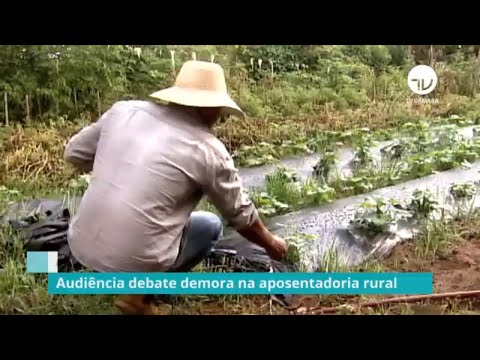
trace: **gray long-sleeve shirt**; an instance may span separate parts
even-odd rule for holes
[[[196,207],[202,196],[206,195],[228,221],[236,228],[251,225],[258,217],[258,212],[243,190],[241,179],[230,155],[224,146],[195,115],[175,106],[164,106],[144,101],[122,101],[116,103],[95,123],[83,129],[69,140],[65,152],[65,159],[83,171],[93,170],[90,184],[72,221],[69,231],[69,242],[73,255],[84,265],[98,271],[111,272],[134,272],[165,271],[173,264],[177,256],[182,234],[190,214]]]

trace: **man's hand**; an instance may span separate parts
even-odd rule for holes
[[[285,240],[273,234],[268,230],[260,219],[257,219],[253,224],[246,228],[236,230],[248,240],[264,248],[267,253],[271,259],[279,261],[285,257],[287,253],[287,245]]]
[[[282,259],[286,256],[288,248],[287,244],[285,240],[277,236],[272,234],[271,244],[266,250],[269,256],[274,260],[280,261]]]

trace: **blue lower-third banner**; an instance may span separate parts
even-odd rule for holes
[[[48,273],[48,293],[53,294],[344,294],[348,295],[361,294],[377,294],[381,295],[408,294],[431,294],[433,290],[433,273],[276,273],[204,273],[194,272],[192,273]]]

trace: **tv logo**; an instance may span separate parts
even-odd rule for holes
[[[436,88],[438,81],[438,77],[434,69],[428,66],[424,65],[419,65],[410,70],[408,77],[408,85],[411,91],[419,95],[426,95],[432,92]]]

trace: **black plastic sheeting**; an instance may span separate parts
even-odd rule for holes
[[[77,208],[80,202],[80,198],[70,199],[68,207],[63,200],[47,199],[38,199],[20,202],[11,205],[7,214],[1,218],[2,222],[9,224],[12,228],[21,230],[19,235],[28,249],[33,251],[43,249],[45,245],[43,243],[61,242],[61,238],[66,235],[71,215]],[[264,249],[252,243],[241,237],[232,237],[228,236],[223,238],[213,247],[212,251],[213,255],[208,259],[212,264],[220,258],[237,258],[234,266],[232,262],[233,268],[240,269],[243,265],[246,271],[257,271],[260,269],[264,270],[291,271],[293,268],[278,262],[272,261],[267,254]]]
[[[60,272],[70,272],[84,269],[71,253],[67,241],[67,233],[72,211],[76,210],[80,202],[80,197],[69,201],[70,208],[66,207],[65,201],[50,199],[38,199],[16,203],[10,206],[8,213],[0,219],[18,233],[11,237],[10,242],[16,241],[22,241],[25,251],[58,251],[58,268]],[[210,253],[204,261],[207,271],[236,272],[289,272],[298,270],[294,267],[271,259],[264,249],[242,238],[234,237],[227,237],[222,239],[214,245]],[[286,295],[279,294],[271,296],[274,300],[284,306],[289,306],[291,297]]]

